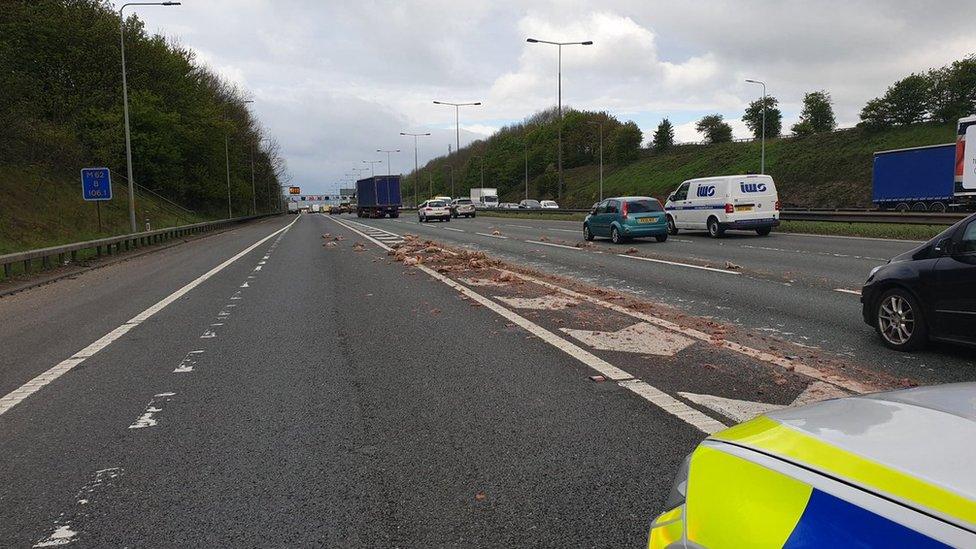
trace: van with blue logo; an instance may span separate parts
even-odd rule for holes
[[[674,235],[680,230],[705,230],[711,236],[717,238],[723,236],[726,230],[753,230],[762,236],[768,235],[772,228],[779,225],[780,204],[774,181],[769,175],[738,175],[694,179],[683,182],[669,197],[665,207],[669,232]]]

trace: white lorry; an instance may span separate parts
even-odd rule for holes
[[[498,193],[496,188],[472,188],[470,191],[470,198],[473,204],[479,209],[486,208],[496,208],[498,205]]]

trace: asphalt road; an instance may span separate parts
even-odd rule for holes
[[[850,359],[889,375],[930,383],[976,380],[976,364],[972,349],[941,344],[919,353],[906,354],[891,351],[880,344],[872,328],[863,323],[857,294],[870,269],[919,244],[913,242],[776,233],[764,238],[748,232],[729,232],[725,239],[712,239],[701,233],[683,231],[662,244],[645,238],[619,246],[598,238],[593,248],[575,248],[582,240],[580,222],[484,217],[420,224],[414,215],[396,219],[360,219],[354,220],[398,233],[411,233],[453,245],[482,250],[512,262],[642,296],[678,307],[697,316],[712,318]],[[682,264],[676,265],[619,256],[634,247],[637,256]],[[740,274],[698,269],[687,265],[708,267]],[[735,269],[725,269],[728,261]]]
[[[731,352],[705,333],[530,279],[511,280],[476,266],[469,270],[407,265],[385,249],[408,232],[482,250],[512,261],[685,308],[688,312],[808,336],[810,345],[832,346],[864,360],[865,367],[909,371],[922,380],[976,379],[973,364],[963,351],[939,349],[892,363],[857,317],[857,298],[830,288],[850,288],[872,262],[854,257],[865,243],[797,237],[712,241],[688,235],[663,245],[637,244],[641,256],[716,266],[725,256],[743,266],[737,275],[603,254],[609,246],[580,250],[523,242],[549,234],[547,244],[577,241],[565,223],[479,219],[425,226],[396,221],[307,215],[264,220],[0,299],[0,522],[2,547],[205,546],[459,547],[546,546],[638,547],[645,543],[648,524],[662,504],[679,461],[708,433],[734,423],[744,401],[762,407],[803,402],[812,390],[856,391],[858,381],[803,368],[780,370],[777,356]],[[905,244],[871,243],[872,256],[893,253]],[[819,269],[778,280],[793,261],[795,270]]]

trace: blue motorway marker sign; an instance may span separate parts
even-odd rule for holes
[[[83,199],[87,201],[107,201],[112,199],[112,193],[110,171],[108,168],[83,168],[81,172]]]

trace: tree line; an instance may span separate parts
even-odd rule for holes
[[[409,202],[416,196],[421,200],[433,195],[466,196],[470,188],[483,186],[497,188],[503,200],[512,200],[524,196],[527,178],[530,198],[556,198],[558,185],[557,156],[559,121],[558,110],[554,107],[536,114],[519,123],[504,127],[489,137],[472,143],[447,156],[433,159],[403,180],[403,196]],[[643,134],[633,121],[622,122],[606,112],[583,111],[564,107],[562,126],[563,170],[598,163],[600,158],[600,135],[602,130],[604,163],[617,165],[629,163],[637,159],[643,142]]]
[[[106,0],[16,0],[5,2],[0,14],[0,140],[0,164],[39,166],[75,179],[81,166],[108,166],[119,183],[124,183],[125,161],[119,15]],[[134,177],[137,183],[187,207],[205,213],[222,212],[226,207],[225,139],[229,150],[232,200],[235,214],[251,211],[251,162],[253,157],[258,211],[277,206],[281,183],[287,179],[287,169],[276,141],[265,134],[247,107],[245,93],[198,62],[192,51],[175,41],[147,33],[143,22],[135,15],[129,15],[124,28]]]
[[[922,73],[912,74],[892,84],[883,95],[868,101],[861,111],[858,127],[867,130],[879,130],[927,121],[947,123],[971,114],[976,110],[976,55],[972,55],[948,65]],[[830,94],[826,89],[805,93],[799,121],[791,127],[792,134],[800,137],[819,133],[833,131],[837,126]],[[750,103],[741,119],[756,138],[763,136],[763,127],[767,138],[782,136],[782,115],[777,97],[767,96]],[[708,114],[696,123],[696,129],[709,144],[732,141],[732,129],[721,114]],[[665,150],[674,144],[674,127],[666,117],[658,126],[652,141],[652,147],[659,151]],[[765,106],[765,125],[763,114]]]

